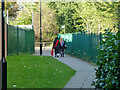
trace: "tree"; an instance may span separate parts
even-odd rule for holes
[[[8,9],[9,17],[13,17],[17,15],[17,11],[19,11],[19,8],[17,3],[15,2],[7,2],[9,1],[5,2],[5,17],[7,15],[7,11]],[[1,3],[0,5],[0,10],[1,8]]]
[[[62,3],[58,2],[60,3],[56,2],[51,2],[47,5],[49,5],[49,7],[56,11],[57,17],[57,22],[59,26],[60,29],[60,33],[63,33],[64,32],[63,29],[60,28],[62,25],[65,25],[66,33],[78,32],[76,30],[75,24],[77,24],[75,21],[74,13],[76,12],[75,7],[76,9],[75,5],[76,7],[76,3],[72,2],[60,2]]]
[[[17,13],[19,13],[14,21],[11,21],[11,24],[14,25],[14,24],[19,25],[29,25],[27,24],[31,25],[32,23],[32,11],[33,13],[33,25],[35,32],[35,37],[37,41],[39,41],[40,33],[39,34],[40,28],[40,3],[37,2],[31,3],[32,2],[28,3],[24,3],[26,2],[22,3],[22,6],[25,8],[23,9],[22,10]],[[48,7],[46,3],[42,3],[42,35],[43,39],[41,40],[46,41],[53,41],[58,32],[56,15],[55,11],[54,11]],[[47,38],[50,37],[52,38]]]
[[[56,15],[55,11],[54,11],[48,7],[46,3],[42,3],[42,11],[41,9],[42,13],[41,11],[42,15],[41,13],[42,17],[41,16],[42,20],[42,37],[43,39],[41,40],[46,41],[53,41],[55,37],[58,33],[59,32],[57,26],[58,28],[57,22]],[[36,36],[37,39],[38,37],[38,41],[40,36],[39,32],[40,28],[39,30],[40,24],[40,12],[38,11],[39,12],[35,12],[34,15],[34,26],[37,38]],[[39,10],[39,7],[36,9]]]
[[[18,14],[13,22],[11,19],[10,24],[13,25],[31,25],[32,23],[32,11],[29,11],[25,9],[23,9],[23,10],[18,12]]]
[[[96,33],[100,32],[104,32],[104,29],[109,28],[113,28],[114,33],[115,32],[115,28],[117,23],[116,10],[117,3],[115,2],[82,2],[78,3],[72,2],[50,2],[49,5],[49,7],[56,11],[57,15],[57,22],[59,26],[59,27],[64,24],[66,25],[66,33],[75,32],[85,31],[90,32]],[[60,32],[63,33],[63,31]]]

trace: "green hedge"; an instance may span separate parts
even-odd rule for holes
[[[99,48],[99,53],[97,57],[98,61],[97,62],[98,68],[96,70],[96,81],[93,81],[93,85],[97,88],[114,88],[118,89],[119,88],[120,90],[120,67],[119,63],[120,61],[118,59],[118,32],[117,34],[111,33],[112,30],[111,29],[107,29],[106,31],[105,29],[104,38],[101,40]]]

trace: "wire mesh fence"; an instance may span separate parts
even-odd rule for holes
[[[65,40],[67,46],[67,50],[66,48],[65,53],[68,54],[73,55],[87,61],[91,61],[95,63],[96,61],[96,57],[98,53],[98,52],[97,48],[101,39],[101,35],[92,34],[91,32],[91,34],[81,33],[72,33],[68,34],[58,34],[58,38],[63,37],[64,41]]]
[[[31,54],[34,53],[34,29],[30,29],[26,28],[25,29],[17,27],[19,26],[14,26],[8,25],[7,28],[7,45],[8,43],[7,48],[7,55],[10,55],[22,53],[27,53]]]

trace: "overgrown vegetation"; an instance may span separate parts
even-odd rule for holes
[[[117,34],[111,33],[112,29],[106,29],[104,35],[104,37],[101,42],[99,48],[99,53],[97,59],[98,59],[97,63],[98,67],[98,69],[96,69],[96,81],[93,81],[93,85],[97,88],[112,88],[116,89],[114,88],[118,89],[119,88],[120,90],[120,77],[119,79],[120,73],[120,66],[119,62],[120,62],[118,58],[119,58],[118,55],[119,55],[118,50],[119,52],[118,47],[118,41],[119,43],[118,36],[118,32]]]

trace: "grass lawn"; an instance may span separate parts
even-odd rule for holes
[[[75,70],[74,70],[66,65],[57,60],[52,57],[48,56],[42,56],[44,57],[29,55],[21,55],[17,56],[9,56],[6,58],[7,62],[7,84],[8,88],[63,88],[70,79],[75,73]]]

